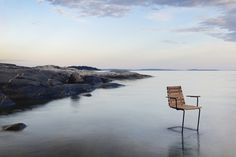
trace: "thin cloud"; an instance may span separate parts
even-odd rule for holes
[[[174,31],[179,32],[204,32],[212,36],[216,37],[221,38],[227,41],[236,41],[236,0],[37,0],[41,2],[46,1],[55,6],[69,8],[74,10],[78,14],[77,17],[95,16],[100,17],[120,17],[124,16],[130,12],[134,7],[149,7],[150,9],[157,8],[163,6],[186,7],[207,6],[220,8],[223,12],[223,15],[215,18],[211,18],[201,21],[199,25],[192,28],[182,28]],[[168,15],[162,14],[157,13],[149,16],[149,18],[161,20],[166,20],[172,18]],[[59,13],[63,14],[60,10]]]
[[[168,21],[172,19],[172,15],[168,13],[162,12],[153,12],[155,13],[151,13],[150,16],[149,14],[147,18],[151,20],[158,21]]]
[[[174,31],[179,32],[203,32],[207,33],[212,36],[218,38],[220,38],[226,41],[236,41],[236,8],[234,9],[232,9],[224,13],[224,15],[219,16],[215,18],[209,18],[203,21],[199,24],[199,26],[188,28],[183,28],[174,30]]]
[[[162,43],[171,44],[186,44],[183,42],[179,42],[172,40],[165,40],[161,41]]]
[[[212,18],[207,20],[203,22],[202,23],[203,26],[210,28],[224,30],[224,31],[222,34],[221,32],[213,34],[211,35],[213,36],[224,39],[224,40],[229,41],[236,41],[236,9],[233,9],[226,13],[225,15],[217,17],[218,18]]]
[[[175,32],[181,32],[179,33],[183,32],[185,33],[186,32],[208,32],[209,30],[209,29],[205,27],[199,27],[201,26],[197,27],[193,27],[187,28],[183,28],[172,30]]]
[[[137,6],[155,8],[155,6],[164,6],[162,5],[169,6],[191,7],[196,6],[222,6],[226,7],[231,6],[236,4],[236,0],[183,0],[44,0],[47,1],[51,4],[57,6],[61,6],[71,8],[77,10],[80,15],[83,16],[123,16],[127,14],[133,7]]]
[[[62,15],[66,15],[66,12],[61,8],[56,8],[55,11],[60,14]]]
[[[129,12],[131,8],[129,6],[112,3],[105,1],[83,0],[46,0],[49,1],[52,5],[56,6],[60,6],[70,8],[77,12],[79,17],[92,16],[98,16],[102,17],[107,16],[118,17],[123,16],[128,12]]]
[[[44,2],[46,0],[38,0],[36,1],[40,4]]]

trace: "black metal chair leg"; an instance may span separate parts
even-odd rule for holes
[[[183,133],[184,126],[185,114],[185,110],[183,110],[183,114],[182,125],[182,135]]]
[[[198,119],[197,128],[197,133],[199,131],[199,127],[200,119],[200,113],[201,109],[199,109]]]

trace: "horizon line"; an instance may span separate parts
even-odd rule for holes
[[[59,66],[60,67],[78,66],[84,66],[95,67],[102,70],[112,70],[117,69],[122,70],[139,71],[139,70],[142,71],[236,71],[236,69],[232,69],[216,68],[101,68],[97,66],[84,65],[74,64],[76,65],[73,65]],[[52,64],[36,65],[32,66],[20,64],[13,63],[1,62],[0,63],[1,64],[7,64],[19,66],[32,67],[42,66],[46,66],[50,65],[53,66],[57,66],[59,65]]]

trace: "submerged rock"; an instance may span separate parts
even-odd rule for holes
[[[82,96],[89,97],[91,97],[93,95],[89,93],[85,93],[83,94],[82,95]]]
[[[6,125],[2,126],[2,130],[5,131],[21,131],[27,127],[27,125],[23,123],[16,123],[14,124]]]

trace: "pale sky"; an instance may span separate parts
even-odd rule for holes
[[[236,0],[145,0],[35,0],[0,0],[0,62],[12,63],[29,66],[51,64],[63,66],[72,65],[84,65],[93,66],[101,68],[179,68],[183,69],[190,68],[207,68],[236,69]]]

